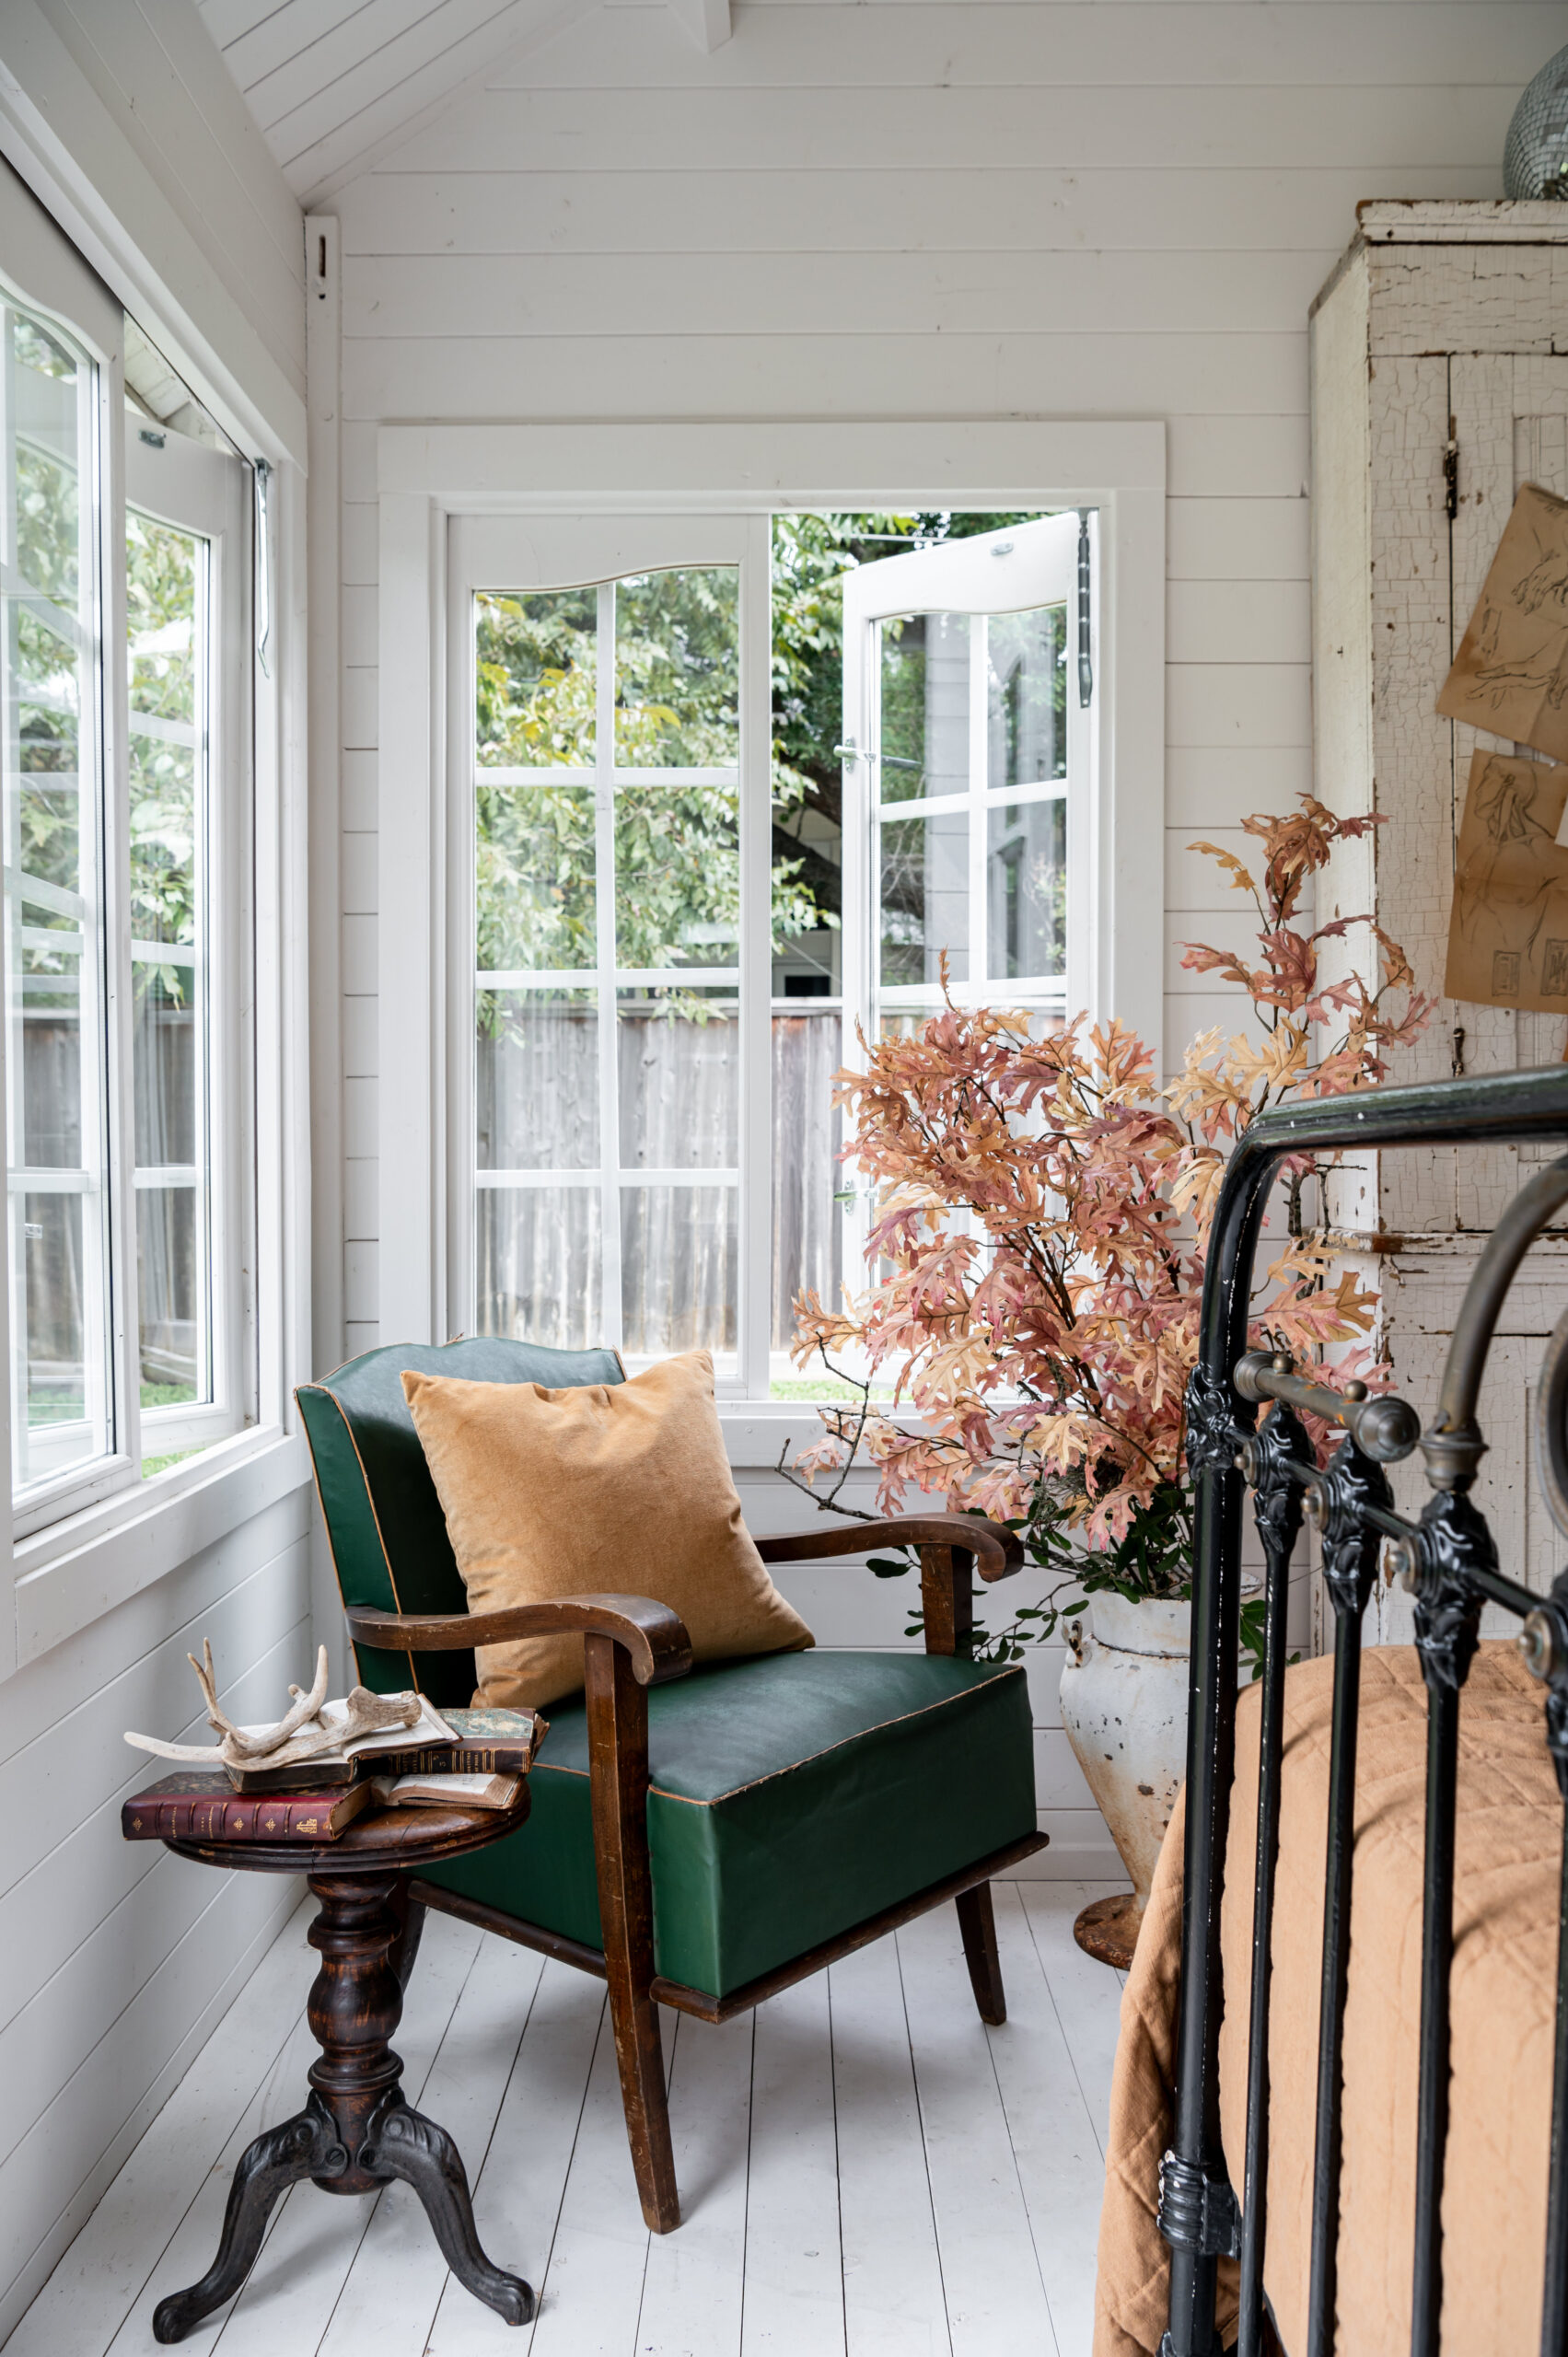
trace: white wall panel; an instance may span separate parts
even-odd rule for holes
[[[852,154],[829,171],[753,166],[722,172],[674,154],[656,172],[540,167],[520,170],[403,171],[400,157],[344,188],[334,200],[347,254],[670,254],[691,247],[696,224],[705,253],[787,254],[1057,251],[1297,251],[1337,246],[1359,200],[1397,196],[1411,186],[1408,168],[1376,166],[1158,169],[1103,160],[1074,170],[1044,165],[971,168],[868,167]],[[1496,164],[1432,166],[1422,180],[1434,194],[1485,199],[1497,192]]]
[[[205,1714],[185,1655],[211,1638],[226,1708],[240,1719],[270,1715],[311,1664],[308,1492],[297,1492],[9,1679],[0,1712],[0,2072],[9,2094],[0,2137],[0,2340],[5,2336],[179,2074],[297,1893],[292,1878],[217,1875],[120,1836],[121,1800],[159,1770],[122,1740],[127,1726],[200,1741]]]
[[[1103,417],[1296,412],[1305,422],[1306,332],[1200,334],[1084,333],[1061,321],[1043,332],[796,333],[783,326],[769,333],[661,332],[621,342],[610,332],[561,337],[492,334],[482,314],[464,335],[344,340],[343,400],[349,417],[409,419],[654,416],[925,418],[959,415]],[[703,267],[698,256],[680,273],[697,280]]]
[[[1381,164],[1425,176],[1430,169],[1496,168],[1519,84],[1381,87],[1279,85],[1239,91],[1218,79],[1225,40],[1167,85],[1127,86],[1121,72],[1135,51],[1117,13],[1092,24],[1107,62],[1121,61],[1108,85],[904,88],[880,105],[867,89],[836,85],[837,44],[848,7],[817,20],[822,80],[817,87],[714,88],[490,89],[444,114],[399,153],[402,168],[427,170],[559,168],[658,171],[699,155],[711,168],[838,170],[852,157],[860,168],[907,168],[911,157],[951,157],[974,168],[1095,168],[1115,154],[1174,172],[1192,162],[1251,168]],[[588,18],[561,42],[616,43],[614,17]],[[889,60],[899,56],[899,17],[877,10],[867,21],[881,30]],[[1475,19],[1476,73],[1492,55],[1479,19],[1507,15],[1506,0]],[[1424,45],[1410,24],[1411,75],[1425,73]],[[954,49],[962,50],[967,8],[952,9]],[[1214,21],[1223,29],[1243,21],[1228,10]]]
[[[1245,747],[1249,748],[1306,747],[1311,745],[1309,664],[1305,654],[1297,663],[1172,662],[1167,674],[1167,741],[1170,747],[1199,748]]]
[[[1128,0],[1109,29],[1076,1],[955,0],[884,0],[835,16],[830,35],[803,9],[770,6],[748,10],[739,38],[700,58],[668,10],[651,6],[631,12],[611,41],[589,45],[563,41],[492,73],[491,86],[580,96],[589,89],[819,89],[829,81],[841,89],[973,89],[1132,86],[1255,89],[1285,85],[1357,89],[1410,87],[1414,27],[1397,14],[1347,0],[1288,0],[1236,13],[1231,0]],[[1495,0],[1464,0],[1424,12],[1418,41],[1423,81],[1433,85],[1478,83],[1515,93],[1560,39],[1562,12],[1550,5],[1496,6]]]
[[[1189,495],[1170,498],[1167,505],[1167,576],[1173,582],[1202,581],[1232,584],[1264,581],[1307,582],[1309,502],[1305,498],[1197,497]],[[1301,645],[1298,631],[1290,649],[1295,655]]]
[[[1255,812],[1284,809],[1312,784],[1310,745],[1262,748],[1176,746],[1167,743],[1167,819],[1170,826],[1211,835],[1227,827],[1238,828],[1243,819]]]
[[[1227,413],[1222,404],[1218,413],[1196,415],[1171,414],[1167,430],[1167,489],[1170,498],[1307,497],[1308,440],[1305,376],[1304,372],[1289,402],[1277,412],[1265,404],[1253,412]],[[1346,212],[1347,238],[1353,215]]]
[[[793,336],[1011,335],[1020,320],[1073,322],[1093,303],[1098,334],[1139,337],[1228,335],[1242,319],[1252,334],[1295,335],[1338,252],[1338,241],[1301,252],[886,251],[871,261],[861,252],[707,253],[679,289],[682,335],[772,335],[786,304]],[[350,339],[464,338],[482,321],[486,337],[577,337],[597,335],[613,319],[618,337],[643,338],[668,332],[672,293],[668,278],[642,254],[406,254],[350,257],[344,271],[343,332]]]

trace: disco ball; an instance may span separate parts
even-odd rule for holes
[[[1504,193],[1509,199],[1568,199],[1568,50],[1566,46],[1550,59],[1525,88],[1512,118],[1506,138],[1504,163]]]

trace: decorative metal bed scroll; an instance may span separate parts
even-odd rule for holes
[[[1440,2212],[1448,2120],[1449,2021],[1458,1704],[1488,1600],[1521,1619],[1520,1651],[1545,1688],[1545,1736],[1568,1804],[1568,1570],[1544,1599],[1501,1573],[1488,1525],[1468,1495],[1485,1446],[1474,1413],[1495,1320],[1524,1252],[1568,1201],[1568,1155],[1541,1170],[1517,1195],[1481,1250],[1452,1338],[1437,1417],[1424,1436],[1415,1411],[1399,1398],[1332,1393],[1295,1372],[1289,1358],[1247,1348],[1252,1258],[1278,1163],[1295,1152],[1568,1139],[1568,1068],[1551,1069],[1376,1091],[1269,1111],[1245,1135],[1230,1161],[1214,1228],[1202,1306],[1201,1356],[1188,1389],[1189,1462],[1198,1480],[1181,1969],[1173,2143],[1161,2166],[1159,2223],[1171,2249],[1169,2323],[1160,2357],[1216,2357],[1215,2275],[1220,2256],[1240,2259],[1239,2357],[1261,2357],[1269,2128],[1270,1942],[1279,1830],[1289,1562],[1305,1518],[1318,1532],[1335,1633],[1307,2343],[1290,2357],[1333,2357],[1340,2201],[1342,2061],[1349,1946],[1362,1623],[1385,1545],[1414,1599],[1415,1637],[1429,1699],[1411,2357],[1438,2357],[1443,2260]],[[1243,1489],[1250,1488],[1266,1563],[1266,1621],[1244,2167],[1238,2200],[1221,2144],[1217,2061],[1221,2014],[1220,1904],[1233,1776]],[[1568,2339],[1568,1828],[1565,1817],[1541,2357],[1563,2357]],[[1568,1535],[1568,1316],[1550,1343],[1539,1396],[1543,1483],[1556,1525]],[[1395,1513],[1384,1469],[1421,1446],[1432,1492],[1416,1524]],[[1347,1435],[1319,1474],[1299,1411],[1329,1417]]]

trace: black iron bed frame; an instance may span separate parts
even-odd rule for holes
[[[1216,2357],[1216,2261],[1240,2260],[1239,2357],[1262,2357],[1269,2113],[1270,1945],[1279,1831],[1286,1601],[1291,1557],[1305,1518],[1317,1529],[1335,1631],[1307,2341],[1293,2357],[1331,2357],[1335,2350],[1342,2038],[1349,1948],[1362,1623],[1384,1549],[1414,1597],[1415,1635],[1428,1701],[1411,2357],[1438,2357],[1443,2261],[1440,2212],[1447,2132],[1457,1750],[1459,1701],[1488,1600],[1521,1620],[1520,1652],[1545,1689],[1545,1736],[1568,1803],[1568,1571],[1544,1598],[1503,1573],[1487,1524],[1468,1495],[1485,1446],[1474,1410],[1501,1305],[1527,1248],[1568,1202],[1568,1154],[1524,1185],[1481,1248],[1451,1341],[1436,1419],[1424,1435],[1413,1409],[1395,1397],[1333,1393],[1295,1371],[1289,1357],[1247,1347],[1251,1270],[1265,1207],[1282,1158],[1346,1149],[1568,1140],[1568,1068],[1383,1089],[1266,1112],[1232,1155],[1214,1225],[1202,1311],[1201,1354],[1188,1391],[1188,1459],[1198,1484],[1181,1965],[1172,2148],[1161,2163],[1159,2223],[1171,2250],[1169,2321],[1160,2357]],[[1232,2189],[1221,2144],[1217,2061],[1223,1997],[1219,1914],[1234,1770],[1243,1489],[1250,1489],[1264,1554],[1266,1618],[1243,2184]],[[1568,2354],[1568,1823],[1565,1816],[1541,2357]],[[1541,1476],[1552,1518],[1568,1534],[1568,1314],[1549,1343],[1538,1397]],[[1385,1470],[1420,1445],[1432,1492],[1415,1524],[1395,1513]],[[1297,1411],[1327,1416],[1346,1433],[1324,1472],[1318,1472]]]

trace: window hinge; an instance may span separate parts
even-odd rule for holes
[[[1077,658],[1079,700],[1081,707],[1087,707],[1092,701],[1093,690],[1090,606],[1091,575],[1089,510],[1080,508],[1077,563]]]
[[[1444,447],[1443,469],[1446,490],[1446,512],[1450,520],[1456,519],[1458,501],[1458,444],[1457,438],[1455,416],[1450,415],[1448,423],[1448,439]]]

